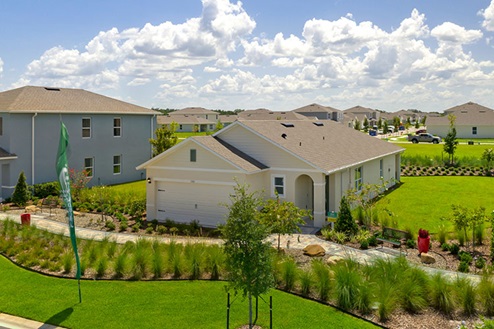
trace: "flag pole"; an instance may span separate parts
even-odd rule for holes
[[[80,285],[80,280],[81,272],[79,254],[78,254],[73,211],[70,187],[70,182],[68,168],[67,152],[69,145],[69,136],[66,128],[62,121],[60,121],[61,126],[60,133],[60,138],[58,151],[56,165],[56,169],[61,189],[61,194],[67,210],[69,229],[71,241],[75,256],[76,262],[76,277],[78,281],[79,299],[79,303],[82,303],[82,297]]]

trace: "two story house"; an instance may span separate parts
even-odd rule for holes
[[[28,184],[32,185],[57,180],[55,167],[59,138],[61,120],[66,125],[70,140],[69,167],[79,171],[85,169],[92,178],[89,185],[109,185],[144,179],[144,172],[135,170],[137,165],[151,158],[152,151],[149,139],[153,137],[156,126],[156,116],[158,112],[142,107],[80,89],[54,88],[27,86],[0,93],[0,183],[2,200],[12,195],[20,172],[24,171]]]

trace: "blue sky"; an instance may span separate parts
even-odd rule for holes
[[[357,0],[254,0],[242,2],[230,2],[226,0],[142,0],[138,1],[124,0],[75,1],[57,0],[1,0],[0,5],[0,91],[28,85],[81,88],[134,103],[145,107],[178,108],[193,106],[224,110],[266,108],[277,111],[292,109],[313,103],[344,109],[358,105],[390,111],[412,108],[427,111],[439,111],[471,101],[494,109],[494,0],[387,0],[379,1]]]

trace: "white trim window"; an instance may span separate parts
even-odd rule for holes
[[[277,193],[280,198],[284,198],[285,196],[286,183],[286,179],[285,175],[272,175],[272,196],[275,197]]]
[[[87,173],[87,177],[93,177],[94,173],[94,158],[85,158],[84,161],[84,169]]]
[[[122,131],[122,121],[120,117],[117,117],[113,118],[113,136],[116,137],[121,137]]]
[[[382,173],[384,173],[383,168],[383,159],[380,159],[380,178],[382,179],[384,178],[384,174]]]
[[[190,149],[190,162],[196,162],[197,160],[197,153],[196,149]]]
[[[113,158],[113,174],[116,175],[121,174],[121,155],[114,155]]]
[[[472,127],[472,135],[477,135],[477,127]]]
[[[363,187],[363,167],[361,166],[356,168],[355,167],[354,174],[355,182],[355,186],[354,186],[356,191],[361,191]]]
[[[82,137],[85,138],[91,138],[91,118],[89,117],[83,117],[82,120]]]

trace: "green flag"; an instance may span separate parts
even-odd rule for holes
[[[63,200],[67,210],[68,216],[70,237],[76,260],[76,277],[79,281],[79,298],[81,303],[80,280],[81,272],[75,232],[74,218],[72,205],[69,174],[68,169],[67,152],[69,145],[69,138],[67,130],[62,121],[61,123],[60,138],[58,151],[56,165],[56,169],[61,189]]]

